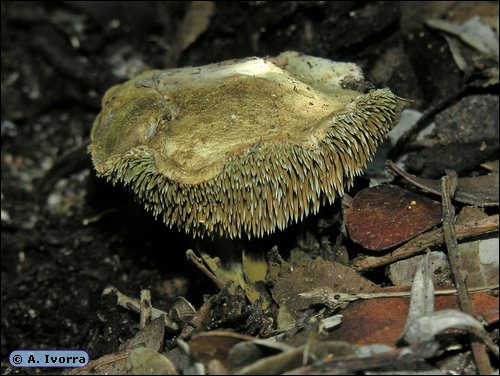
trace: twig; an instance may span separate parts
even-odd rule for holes
[[[140,303],[138,299],[131,298],[121,292],[116,288],[112,286],[103,289],[102,295],[107,295],[112,294],[116,295],[117,299],[117,305],[122,307],[133,311],[137,313],[141,313],[141,308]],[[165,326],[172,330],[176,331],[179,330],[178,324],[170,319],[168,313],[158,309],[152,307],[151,315],[151,319],[153,320],[161,316],[163,316],[165,320]]]
[[[474,316],[472,302],[467,291],[465,270],[462,266],[462,262],[460,257],[454,223],[455,219],[455,210],[451,202],[451,199],[456,191],[457,181],[457,176],[455,171],[447,171],[447,175],[441,179],[441,190],[443,211],[442,216],[444,236],[448,252],[448,257],[457,290],[459,303],[463,312]],[[481,342],[477,338],[478,329],[472,328],[468,330],[471,335],[471,347],[478,373],[482,375],[491,374],[492,370],[486,350],[486,346]]]
[[[499,196],[498,173],[473,177],[467,177],[458,179],[457,188],[453,198],[456,201],[470,205],[481,206],[499,206]],[[390,160],[387,160],[385,165],[389,169],[403,178],[415,186],[423,190],[434,194],[441,195],[440,181],[437,179],[424,179],[408,173],[400,168]]]
[[[353,259],[351,266],[359,272],[363,272],[373,268],[390,264],[396,261],[410,257],[424,252],[429,247],[444,243],[444,232],[442,228],[438,229],[432,230],[420,235],[393,251],[387,254],[379,256],[363,256]],[[461,224],[455,225],[456,238],[459,240],[465,238],[490,233],[499,230],[499,215],[493,215],[486,218],[470,220]]]
[[[203,323],[208,316],[212,310],[214,296],[213,296],[206,300],[198,310],[195,317],[192,321],[190,325],[186,326],[181,333],[180,338],[185,339],[191,336],[195,331],[202,327]]]
[[[150,321],[152,316],[151,294],[149,290],[141,290],[140,297],[140,329],[144,328]]]
[[[312,298],[321,297],[326,304],[330,301],[337,301],[339,300],[346,301],[367,300],[381,298],[410,297],[411,295],[411,291],[396,291],[384,292],[362,293],[351,293],[353,294],[335,292],[335,290],[327,286],[325,287],[316,289],[306,292],[298,294],[305,298]],[[497,283],[496,285],[476,287],[467,290],[472,293],[486,292],[490,292],[494,290],[498,290],[499,286]],[[441,290],[435,290],[435,296],[450,295],[455,295],[458,291],[455,289],[445,289]]]
[[[209,269],[204,262],[202,258],[198,257],[194,252],[194,251],[190,249],[186,251],[186,257],[195,264],[195,266],[199,269],[210,279],[211,279],[218,289],[222,289],[225,287],[212,271],[209,270]]]
[[[329,287],[325,286],[326,287],[317,288],[300,294],[298,295],[304,298],[320,298],[323,303],[333,308],[346,306],[350,302],[358,300],[367,300],[381,298],[411,297],[411,291],[383,292],[361,293],[355,293],[351,294],[345,293],[340,293]],[[483,286],[468,289],[469,293],[486,292],[491,292],[498,289],[500,285]],[[456,289],[444,289],[442,290],[437,290],[433,293],[437,296],[450,295],[458,294]]]

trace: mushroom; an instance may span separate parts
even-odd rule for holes
[[[360,174],[375,152],[379,143],[397,122],[405,103],[388,89],[372,90],[366,93],[354,89],[363,85],[363,74],[356,64],[337,62],[288,51],[274,57],[233,60],[197,67],[146,71],[131,80],[108,90],[103,99],[102,108],[93,125],[89,150],[98,175],[129,188],[143,205],[168,226],[175,226],[194,236],[216,235],[238,239],[244,235],[259,237],[272,233],[317,212],[322,204],[330,203],[352,186],[354,177]]]

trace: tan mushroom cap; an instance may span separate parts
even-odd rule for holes
[[[232,237],[261,236],[283,228],[318,210],[321,204],[334,201],[363,169],[376,150],[378,144],[397,121],[403,108],[403,102],[387,89],[375,90],[367,94],[343,88],[342,84],[363,81],[361,70],[355,64],[336,62],[286,51],[275,58],[252,58],[230,61],[198,67],[147,71],[129,81],[108,90],[103,99],[103,109],[94,122],[89,149],[98,174],[130,188],[144,205],[169,226],[175,225],[196,236],[215,234]]]

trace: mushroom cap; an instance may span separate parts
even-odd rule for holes
[[[276,57],[234,60],[198,67],[146,71],[131,80],[108,90],[103,99],[102,108],[93,125],[89,149],[98,175],[130,188],[145,207],[171,227],[175,225],[196,236],[215,234],[232,237],[261,236],[271,233],[318,211],[321,204],[333,202],[336,196],[341,196],[375,153],[378,144],[399,119],[404,103],[387,89],[374,90],[366,94],[345,87],[362,81],[363,77],[359,67],[351,63],[341,63],[291,52],[285,52]]]

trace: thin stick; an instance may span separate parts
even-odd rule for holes
[[[373,268],[390,264],[396,261],[404,259],[419,254],[424,253],[428,247],[439,245],[444,242],[444,232],[442,228],[432,230],[420,235],[393,251],[387,254],[379,256],[363,256],[353,259],[351,266],[359,272],[363,272]],[[455,225],[456,238],[459,240],[465,238],[490,233],[499,230],[499,215],[493,215],[486,218],[477,220],[475,219],[459,224]]]
[[[224,286],[221,282],[215,275],[212,271],[210,271],[204,262],[202,258],[198,257],[194,252],[194,251],[190,249],[186,251],[186,257],[195,264],[195,266],[199,269],[215,284],[217,288],[222,289],[224,288]]]
[[[329,302],[336,301],[344,301],[367,300],[381,298],[410,297],[411,295],[411,291],[396,291],[384,292],[362,293],[340,293],[329,287],[324,287],[298,294],[305,298],[313,298],[320,297],[324,303],[328,304]],[[495,285],[476,287],[468,289],[468,293],[474,293],[491,292],[499,289],[499,285],[498,284]],[[457,295],[457,289],[444,289],[442,290],[435,290],[435,296],[452,295]]]
[[[144,328],[150,321],[152,316],[151,294],[149,290],[141,290],[140,297],[140,329]]]
[[[455,192],[457,184],[457,177],[456,172],[452,171],[441,179],[441,190],[443,211],[442,216],[444,235],[448,253],[448,257],[457,290],[458,298],[462,311],[474,316],[472,302],[467,291],[466,278],[465,271],[463,267],[458,248],[457,236],[456,236],[454,223],[455,219],[455,210],[451,202],[451,198]],[[478,374],[483,375],[491,374],[492,370],[484,343],[478,341],[477,335],[478,329],[470,328],[469,332],[471,335],[471,345],[473,357],[476,365]]]
[[[121,292],[116,288],[112,286],[109,287],[106,287],[102,293],[102,295],[116,295],[117,299],[117,305],[135,312],[140,314],[141,310],[141,305],[139,299],[131,298]],[[151,319],[155,319],[161,316],[163,316],[165,320],[165,326],[172,330],[177,331],[179,328],[178,324],[170,319],[168,313],[158,309],[152,307]]]

